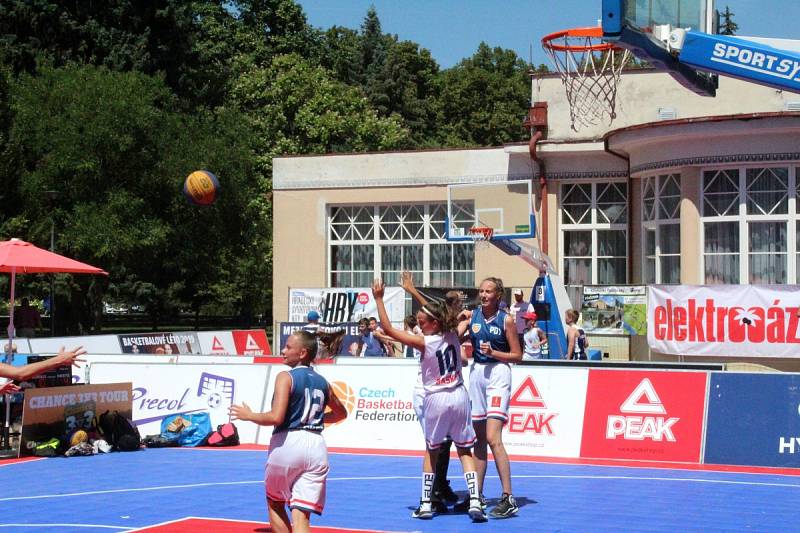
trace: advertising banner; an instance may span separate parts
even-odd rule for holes
[[[763,357],[800,357],[800,287],[792,285],[656,285],[649,287],[647,333],[649,347],[659,352],[679,355]]]
[[[365,449],[363,448],[408,450],[424,450],[425,446],[421,427],[413,408],[413,392],[417,374],[417,366],[413,364],[383,365],[378,368],[370,366],[338,364],[317,367],[317,371],[326,378],[337,393],[348,412],[348,419],[325,429],[324,434],[329,447]]]
[[[320,336],[320,343],[323,345],[324,353],[330,356],[335,355],[346,355],[357,356],[359,340],[358,323],[352,323],[328,324],[323,325],[330,328],[342,328],[342,333],[336,333],[324,334]],[[279,324],[280,338],[279,353],[285,346],[288,339],[294,332],[303,328],[308,322],[283,322]]]
[[[90,354],[120,354],[122,353],[117,335],[89,335],[85,336],[51,337],[29,339],[31,349],[33,353],[45,354],[56,353],[63,347],[70,349],[81,346]]]
[[[512,393],[509,406],[509,420],[504,433],[504,443],[509,454],[516,455],[559,457],[579,457],[584,409],[586,398],[589,369],[583,369],[514,367],[512,373]]]
[[[115,382],[122,376],[133,382],[132,400],[133,418],[142,436],[160,433],[160,421],[167,415],[204,411],[209,412],[213,428],[229,420],[228,411],[231,404],[245,402],[257,411],[263,410],[264,394],[270,370],[270,365],[218,365],[188,364],[175,365],[169,364],[127,364],[95,363],[90,370],[91,383]],[[243,443],[255,442],[257,425],[250,423],[236,423]]]
[[[377,312],[371,288],[310,288],[299,289],[291,288],[289,296],[289,322],[306,322],[308,312],[314,310],[320,314],[320,322],[328,323],[356,322],[362,318],[377,317]],[[395,324],[402,324],[405,314],[405,301],[404,290],[399,287],[386,287],[384,301],[390,320]]]
[[[266,333],[263,329],[258,329],[254,330],[235,330],[231,332],[233,339],[236,354],[256,357],[263,356],[271,356],[271,351],[268,339]]]
[[[580,457],[586,458],[606,458],[636,460],[699,462],[700,458],[707,375],[703,372],[600,370],[591,369],[589,375]]]
[[[647,331],[647,298],[645,286],[626,286],[584,286],[581,312],[583,321],[582,327],[586,332],[623,335],[645,335]]]
[[[753,465],[776,467],[800,467],[800,374],[771,374],[711,373],[704,463],[714,464]]]
[[[195,332],[167,332],[163,333],[147,333],[121,334],[117,335],[122,353],[129,354],[155,354],[162,355],[195,354],[201,353],[199,340]]]
[[[236,355],[236,349],[231,331],[202,331],[197,333],[200,345],[200,353],[211,355]]]
[[[55,437],[60,438],[67,436],[77,429],[91,429],[94,417],[107,411],[116,410],[127,417],[131,418],[132,398],[131,382],[125,383],[107,383],[99,385],[79,385],[63,387],[32,388],[25,389],[20,456],[32,455],[27,442],[41,442]]]

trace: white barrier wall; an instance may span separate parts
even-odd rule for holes
[[[42,338],[33,338],[29,339],[31,349],[32,353],[45,354],[49,354],[56,353],[63,347],[70,349],[81,346],[89,353],[96,354],[122,354],[117,335],[93,335],[91,336],[58,337]]]
[[[247,402],[256,412],[265,410],[264,400],[272,365],[261,365],[221,364],[217,365],[195,364],[167,364],[115,363],[102,362],[91,364],[89,375],[92,384],[102,383],[133,382],[133,418],[142,436],[160,433],[160,424],[163,417],[173,414],[206,411],[210,413],[213,428],[229,420],[228,409],[232,403]],[[256,442],[258,425],[239,422],[238,426],[241,442],[250,443]]]

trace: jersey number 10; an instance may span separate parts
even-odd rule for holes
[[[438,360],[440,375],[444,376],[455,373],[457,370],[457,356],[455,348],[450,344],[443,350],[436,351],[436,356]]]

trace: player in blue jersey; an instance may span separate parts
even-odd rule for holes
[[[230,407],[231,418],[274,427],[270,443],[270,450],[265,473],[265,483],[271,531],[279,533],[293,531],[310,532],[310,512],[321,514],[325,503],[326,481],[329,470],[327,448],[321,433],[325,423],[335,423],[346,418],[347,412],[324,378],[309,367],[316,355],[317,347],[316,337],[307,331],[300,330],[291,335],[281,353],[291,370],[280,372],[276,379],[271,411],[256,414],[246,403]],[[286,510],[287,504],[291,511],[292,519],[290,523]]]
[[[471,317],[459,323],[459,334],[468,333],[473,347],[473,363],[470,370],[469,389],[472,408],[472,420],[477,438],[474,452],[478,475],[478,484],[483,502],[483,488],[487,465],[487,445],[491,449],[503,491],[500,502],[488,515],[497,518],[505,518],[515,515],[519,510],[512,493],[510,467],[510,462],[502,440],[502,430],[508,419],[508,408],[510,399],[512,379],[509,363],[520,361],[522,357],[514,319],[498,306],[505,292],[502,279],[491,277],[483,280],[479,288],[480,306],[472,312]],[[460,509],[466,505],[462,503],[456,507]]]

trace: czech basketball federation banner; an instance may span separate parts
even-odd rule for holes
[[[299,289],[291,288],[289,298],[289,322],[302,322],[307,321],[307,313],[313,310],[318,312],[322,323],[356,322],[360,319],[378,316],[371,288],[307,288]],[[402,324],[405,314],[405,307],[404,290],[399,287],[386,287],[384,301],[389,317],[393,324]]]
[[[648,344],[652,349],[662,353],[693,356],[800,357],[800,287],[791,285],[673,285],[656,285],[649,288],[648,307]]]

